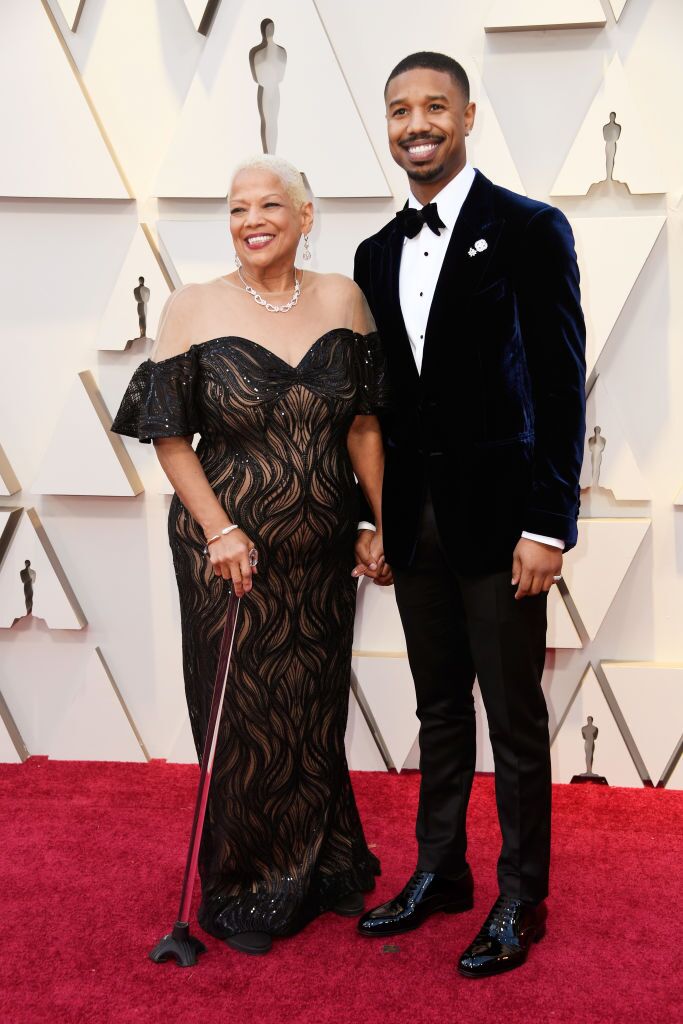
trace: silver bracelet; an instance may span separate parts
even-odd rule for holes
[[[208,553],[209,545],[222,537],[239,528],[238,524],[233,524],[224,528],[218,533],[207,540],[203,552],[206,556]]]

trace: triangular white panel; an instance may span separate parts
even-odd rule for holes
[[[650,490],[639,469],[627,440],[620,418],[602,378],[599,376],[587,399],[586,418],[586,435],[580,485],[582,489],[597,487],[611,490],[617,500],[645,501],[651,497]]]
[[[136,231],[116,281],[100,325],[97,340],[97,349],[124,351],[132,341],[143,336],[151,339],[156,331],[163,305],[170,293],[170,288],[150,243],[150,236],[142,225]]]
[[[595,743],[592,770],[595,774],[605,776],[610,786],[642,787],[642,782],[598,682],[595,672],[589,667],[551,747],[552,780],[567,783],[575,775],[586,773],[586,764],[582,729],[587,723],[587,717],[591,716],[598,733]]]
[[[0,627],[10,628],[17,619],[27,616],[32,594],[32,613],[35,617],[44,619],[50,629],[79,629],[86,625],[87,621],[35,510],[31,509],[20,521],[9,544],[7,552],[0,568]]]
[[[362,579],[359,585],[356,612],[353,646],[355,652],[405,652],[406,648],[405,638],[396,602],[394,587],[379,587],[369,580]]]
[[[490,744],[488,719],[478,680],[475,683],[473,691],[476,721],[476,762],[475,767],[477,772],[493,772],[495,767],[492,748]]]
[[[22,763],[22,760],[1,717],[0,719],[0,764],[14,763],[15,764]]]
[[[419,741],[419,734],[415,739],[415,740],[407,756],[403,766],[403,770],[410,769],[415,770],[419,769],[420,750]]]
[[[577,253],[581,276],[582,303],[586,319],[587,339],[586,351],[587,377],[591,373],[601,352],[666,220],[666,216],[643,216],[639,217],[592,217],[572,218],[571,225],[575,236]]]
[[[193,764],[198,764],[198,759],[191,729],[188,715],[184,714],[179,724],[177,732],[165,756],[168,763]]]
[[[653,784],[657,785],[680,740],[683,727],[683,664],[660,664],[652,662],[634,663],[609,662],[602,662],[602,667]]]
[[[470,81],[472,97],[476,100],[476,115],[474,128],[468,140],[467,152],[469,162],[474,166],[480,168],[498,184],[519,194],[527,195],[506,141],[494,109],[484,85],[478,64],[473,58],[463,62]]]
[[[559,648],[580,649],[583,645],[562,597],[557,587],[553,586],[548,595],[546,647],[551,648]]]
[[[87,0],[57,0],[58,4],[71,31],[76,31],[84,5]]]
[[[55,748],[54,735],[61,732],[64,716],[70,716],[76,734],[80,735],[88,727],[91,710],[86,703],[79,718],[76,713],[79,697],[87,688],[87,677],[92,676],[105,695],[103,699],[104,708],[98,706],[91,725],[95,734],[106,732],[110,710],[108,688],[116,699],[101,661],[99,667],[95,662],[98,653],[90,646],[79,643],[55,643],[52,637],[37,630],[23,633],[21,642],[5,643],[0,664],[0,688],[15,725],[32,755],[48,755]],[[123,755],[130,750],[129,728],[124,716],[124,723],[120,730],[124,737]],[[114,705],[111,713],[115,734],[119,733],[119,709]]]
[[[584,673],[586,666],[586,659],[569,651],[554,650],[547,652],[542,682],[542,687],[548,709],[549,723],[549,734],[552,741]]]
[[[617,21],[619,20],[628,0],[609,0],[614,16]]]
[[[159,221],[157,225],[161,249],[167,264],[172,265],[181,284],[208,281],[232,272],[234,268],[234,249],[227,223],[227,211],[226,216],[218,220],[189,221],[181,220]]]
[[[33,492],[39,494],[63,494],[129,496],[141,493],[143,486],[120,437],[110,431],[112,421],[90,371],[82,371],[73,385],[62,413],[55,427],[32,488]]]
[[[650,526],[650,519],[628,519],[587,518],[579,520],[577,547],[566,555],[563,566],[563,575],[579,615],[591,639],[595,637],[616,594]]]
[[[361,691],[367,702],[394,765],[400,771],[412,747],[419,730],[419,723],[415,714],[416,702],[414,685],[407,657],[362,656],[353,658],[353,667]]]
[[[601,27],[606,24],[606,19],[600,0],[495,0],[486,16],[485,28],[486,32],[540,29]]]
[[[13,494],[21,489],[21,485],[13,470],[11,465],[1,445],[0,448],[0,495],[8,496]]]
[[[386,766],[353,692],[350,692],[349,713],[345,741],[346,755],[350,770],[377,771],[387,771]]]
[[[604,79],[578,133],[552,190],[551,195],[585,195],[593,184],[607,180],[607,145],[603,132],[610,120],[610,113],[615,112],[617,125],[621,126],[621,132],[617,141],[612,177],[616,181],[625,183],[632,194],[666,193],[666,185],[656,164],[647,129],[647,124],[632,95],[621,60],[615,55],[605,74]]]
[[[206,34],[211,23],[214,13],[221,0],[184,0],[186,7],[191,18],[196,31],[200,31]]]
[[[69,61],[41,3],[31,0],[3,0],[0,36],[0,133],[4,141],[3,157],[0,163],[0,196],[129,199],[128,194]]]
[[[274,24],[274,43],[286,49],[287,59],[283,77],[278,86],[280,99],[276,153],[296,163],[306,175],[315,196],[385,196],[391,193],[316,9],[313,0],[293,0],[275,7],[264,0],[247,0],[242,4],[222,3],[205,46],[196,75],[179,118],[177,130],[162,165],[155,194],[164,197],[223,198],[227,193],[231,171],[238,159],[262,152],[261,121],[257,103],[258,84],[253,80],[248,53],[261,42],[261,23],[270,18]]]
[[[80,685],[70,693],[53,725],[46,754],[56,760],[145,761],[145,756],[111,683],[97,650],[90,654]]]

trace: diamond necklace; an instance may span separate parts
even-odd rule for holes
[[[247,292],[253,297],[257,304],[264,306],[267,311],[277,313],[286,313],[296,305],[299,299],[301,289],[299,280],[296,275],[296,266],[294,269],[294,282],[295,284],[293,296],[289,302],[283,305],[278,305],[270,303],[257,292],[244,280],[240,266],[237,271],[239,278]]]

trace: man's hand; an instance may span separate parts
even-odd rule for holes
[[[383,540],[381,531],[361,530],[358,535],[355,548],[357,563],[352,572],[353,577],[368,576],[376,585],[388,586],[393,584],[393,575],[384,557],[383,546]]]
[[[512,564],[512,586],[517,585],[516,599],[537,595],[543,591],[548,592],[553,585],[554,577],[561,574],[563,558],[562,551],[558,548],[535,541],[521,538],[514,550]]]

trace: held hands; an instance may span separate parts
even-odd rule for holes
[[[257,567],[250,564],[249,553],[254,547],[253,543],[242,530],[238,529],[215,541],[209,546],[208,553],[215,575],[232,581],[235,593],[238,597],[242,597],[252,589],[252,576],[257,573]]]
[[[381,586],[389,586],[393,584],[393,574],[384,557],[383,540],[381,531],[362,530],[358,534],[355,549],[357,564],[352,572],[352,576],[359,577],[364,575],[372,579],[375,584]]]
[[[555,576],[561,575],[563,558],[562,551],[558,548],[522,537],[514,549],[512,564],[512,586],[517,585],[516,599],[537,595],[543,591],[547,592],[551,589]]]

